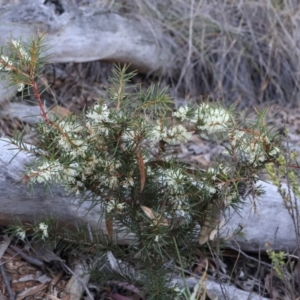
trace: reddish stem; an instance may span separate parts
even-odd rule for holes
[[[33,80],[31,84],[31,85],[33,89],[34,94],[38,102],[39,108],[40,106],[41,114],[46,123],[49,124],[49,118],[48,118],[43,104],[41,98],[39,91],[38,93],[38,88],[36,82]]]

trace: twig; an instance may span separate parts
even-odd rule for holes
[[[7,276],[4,265],[7,261],[8,260],[4,261],[2,259],[3,256],[10,244],[12,239],[13,239],[13,236],[7,237],[8,236],[4,236],[4,241],[1,245],[0,248],[0,270],[2,278],[3,281],[9,295],[9,299],[12,300],[16,299],[15,298],[14,294],[10,286],[9,280],[7,277]]]
[[[41,267],[45,266],[44,265],[43,261],[40,260],[30,256],[24,253],[22,250],[15,246],[11,245],[10,248],[16,252],[25,260],[29,263],[36,266]]]
[[[236,248],[233,246],[228,246],[228,248],[229,248],[236,251],[240,253],[245,257],[249,259],[257,262],[262,265],[266,266],[270,268],[272,268],[271,264],[267,263],[255,258],[250,256],[244,252],[240,249]]]
[[[7,249],[10,244],[13,237],[14,236],[10,236],[9,238],[6,236],[4,236],[4,242],[1,243],[0,250],[0,259],[2,258]]]
[[[9,280],[6,273],[5,268],[3,264],[0,265],[0,270],[2,278],[3,281],[9,295],[9,299],[12,300],[16,299],[15,298],[14,292],[12,291]],[[1,259],[0,261],[1,263]]]

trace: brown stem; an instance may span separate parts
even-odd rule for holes
[[[41,98],[39,91],[38,93],[38,88],[36,82],[33,80],[32,79],[31,85],[33,89],[34,94],[38,102],[39,108],[40,106],[41,114],[46,123],[49,124],[49,118],[48,118],[43,104]]]

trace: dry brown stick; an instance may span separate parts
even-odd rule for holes
[[[44,263],[40,260],[36,258],[30,256],[24,253],[22,250],[15,246],[11,245],[10,248],[16,252],[25,260],[29,263],[38,267],[43,267],[44,265]]]
[[[4,238],[4,242],[1,243],[0,250],[0,259],[2,258],[7,249],[10,244],[13,237],[14,236],[7,237],[5,234]]]
[[[0,249],[0,270],[3,281],[9,295],[9,299],[15,299],[14,293],[13,292],[10,286],[10,283],[8,277],[7,278],[6,271],[4,265],[5,262],[2,259],[3,256],[11,242],[13,236],[7,237],[5,234],[4,238],[4,242],[1,244]]]
[[[9,299],[12,300],[16,299],[15,298],[15,296],[11,288],[9,280],[6,273],[4,265],[2,265],[4,264],[0,265],[0,270],[2,278],[3,281],[9,295]]]

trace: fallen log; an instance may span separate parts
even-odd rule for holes
[[[27,185],[21,182],[27,166],[33,158],[23,152],[19,152],[16,147],[10,144],[8,140],[2,139],[0,143],[0,226],[6,226],[14,224],[14,222],[29,223],[35,222],[47,217],[51,216],[57,220],[61,227],[75,228],[79,223],[84,224],[89,224],[92,229],[96,231],[100,230],[106,233],[105,221],[101,221],[101,204],[92,207],[90,202],[85,202],[80,205],[80,199],[73,198],[69,197],[62,186],[52,186],[50,191],[45,189],[45,186],[41,184],[35,184],[33,190],[29,189]],[[125,243],[128,237],[118,235],[118,243]]]
[[[127,18],[111,11],[93,7],[82,9],[71,7],[61,15],[55,14],[54,7],[30,1],[22,1],[17,4],[5,5],[0,8],[1,26],[0,47],[12,38],[17,39],[21,37],[26,41],[24,37],[32,37],[37,35],[38,31],[47,33],[46,42],[45,55],[50,55],[46,60],[51,63],[66,62],[85,62],[97,60],[102,60],[114,62],[131,63],[133,67],[143,72],[148,72],[163,71],[171,67],[171,55],[170,46],[158,31],[148,23],[139,21],[132,16]]]
[[[58,186],[53,186],[50,191],[45,190],[44,186],[40,184],[34,184],[34,191],[32,191],[21,181],[25,171],[25,166],[34,158],[27,155],[23,152],[18,153],[18,149],[11,149],[16,147],[8,144],[8,140],[2,139],[0,145],[0,226],[6,226],[12,223],[16,219],[22,222],[34,222],[44,217],[51,216],[58,220],[62,226],[74,226],[79,222],[88,223],[93,230],[101,230],[106,233],[105,221],[101,219],[101,205],[99,204],[91,208],[91,203],[85,202],[79,206],[80,199],[72,198],[68,196],[62,187]],[[265,242],[271,242],[274,250],[282,250],[292,252],[297,247],[296,236],[292,220],[283,205],[283,201],[277,191],[276,187],[269,183],[261,182],[266,192],[259,200],[257,206],[257,214],[253,214],[251,200],[247,201],[245,205],[237,214],[233,210],[229,211],[227,216],[229,220],[221,230],[221,237],[230,236],[239,225],[244,226],[245,237],[227,240],[227,245],[230,247],[240,248],[245,251],[260,251],[265,249]],[[133,238],[133,235],[119,234],[117,237],[119,243],[124,243]]]
[[[54,7],[46,5],[42,2],[30,1],[22,1],[18,3],[14,3],[0,6],[1,29],[0,42],[0,47],[12,39],[18,39],[22,37],[24,42],[41,32],[46,32],[44,56],[48,56],[46,61],[50,63],[85,62],[99,60],[117,63],[131,64],[132,68],[143,73],[164,73],[172,68],[172,57],[170,45],[160,32],[150,24],[131,17],[125,17],[111,11],[93,7],[82,9],[69,7],[69,10],[59,15],[55,13]],[[0,81],[0,103],[12,95],[16,88],[7,89],[7,83]]]

